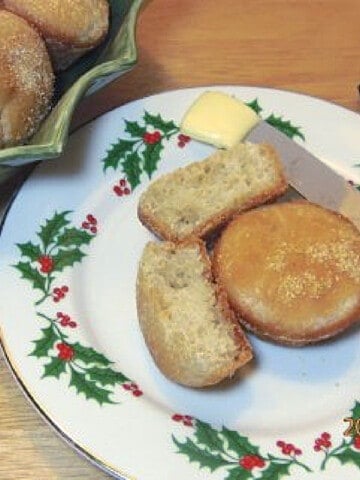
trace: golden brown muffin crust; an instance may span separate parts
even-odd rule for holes
[[[33,134],[48,111],[53,92],[54,77],[49,56],[44,43],[39,35],[24,19],[4,10],[0,10],[0,115],[0,147],[15,145],[24,141]]]
[[[215,249],[214,266],[217,278],[227,291],[231,303],[246,326],[262,336],[267,336],[277,341],[292,344],[302,344],[327,338],[346,328],[360,317],[360,233],[349,221],[340,215],[305,201],[279,204],[245,213],[234,220],[223,233]]]
[[[34,24],[45,37],[50,37],[59,41],[70,44],[76,47],[87,47],[92,46],[103,38],[107,31],[109,6],[107,0],[4,0],[4,7],[21,16]]]
[[[105,0],[4,0],[4,7],[24,18],[38,29],[46,42],[54,67],[56,71],[65,69],[82,55],[99,44],[106,36],[109,25],[109,3]]]

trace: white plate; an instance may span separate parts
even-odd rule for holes
[[[41,164],[21,188],[5,220],[0,241],[1,252],[0,275],[2,298],[0,321],[3,346],[11,367],[25,390],[39,410],[71,444],[103,468],[116,475],[139,480],[252,479],[360,479],[360,441],[344,435],[346,417],[359,417],[360,330],[356,328],[332,342],[299,349],[273,345],[251,337],[257,360],[251,368],[247,368],[230,384],[202,390],[184,388],[169,381],[157,370],[146,348],[138,326],[134,289],[138,260],[144,245],[152,236],[137,220],[136,210],[139,196],[149,183],[148,172],[152,178],[210,154],[212,148],[193,141],[180,145],[177,126],[185,110],[204,89],[197,88],[164,93],[137,101],[106,114],[73,134],[63,159]],[[230,93],[247,102],[257,99],[264,118],[272,114],[300,128],[305,140],[294,137],[309,149],[336,167],[351,180],[360,183],[360,124],[359,115],[315,98],[277,90],[234,86],[217,88]],[[162,136],[159,143],[145,144],[142,138],[146,126],[148,132],[159,131]],[[124,168],[129,176],[126,188],[134,187],[130,194],[118,194]],[[62,326],[58,312],[68,315],[77,326]],[[278,440],[296,445],[297,455],[277,445]],[[64,297],[55,302],[53,290],[66,285]],[[324,432],[328,433],[319,451],[314,450],[315,441]],[[96,219],[96,233],[93,224],[85,217],[90,214]],[[53,259],[39,263],[38,258],[45,255]]]

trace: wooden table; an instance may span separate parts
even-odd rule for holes
[[[360,0],[240,0],[155,0],[146,3],[139,20],[138,32],[139,64],[133,71],[83,102],[75,115],[74,126],[131,100],[157,92],[182,87],[211,84],[232,84],[266,86],[287,89],[321,97],[359,112],[360,106],[357,86],[360,82],[360,31],[359,26]],[[0,480],[35,480],[76,479],[99,480],[109,477],[78,456],[49,428],[27,402],[13,380],[3,360],[0,360]]]

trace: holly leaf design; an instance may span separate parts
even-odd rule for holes
[[[62,373],[66,372],[66,362],[56,357],[49,357],[51,358],[50,362],[45,365],[44,367],[44,371],[43,378],[46,377],[52,377],[59,378]]]
[[[253,474],[248,470],[243,469],[239,467],[234,467],[236,468],[231,469],[228,471],[228,475],[223,479],[226,480],[246,480],[251,479],[253,478]]]
[[[124,159],[127,154],[133,150],[134,146],[137,142],[137,140],[129,140],[119,139],[116,143],[112,144],[111,148],[107,152],[106,157],[102,160],[104,164],[103,168],[105,172],[106,170],[111,167],[115,170],[117,169],[121,160]]]
[[[195,436],[197,440],[197,443],[206,447],[211,451],[224,452],[224,447],[223,442],[217,430],[213,428],[207,423],[197,420],[196,425]]]
[[[61,229],[70,223],[65,217],[71,212],[65,211],[61,213],[55,213],[51,219],[46,220],[45,225],[41,226],[40,233],[39,231],[38,235],[42,241],[45,251],[50,244],[55,242],[56,236],[60,233]]]
[[[101,386],[113,386],[127,382],[129,379],[124,375],[120,372],[114,370],[110,368],[103,368],[95,366],[87,369],[87,373],[92,381],[98,382]]]
[[[126,128],[125,126],[125,131],[131,135],[131,137],[140,138],[142,138],[146,131],[146,127],[140,126],[138,122],[134,121],[129,121],[125,120]]]
[[[158,163],[160,160],[160,155],[162,148],[163,150],[163,146],[160,141],[158,143],[147,145],[145,149],[143,154],[144,158],[144,170],[147,174],[150,179],[155,171],[156,171]]]
[[[229,449],[236,453],[239,458],[245,454],[259,455],[259,448],[255,446],[250,443],[247,437],[241,435],[236,431],[230,430],[223,425],[221,432],[222,436],[226,439]]]
[[[154,115],[145,111],[141,122],[125,120],[125,132],[130,135],[131,139],[119,139],[116,143],[112,144],[103,160],[102,158],[104,171],[111,167],[115,170],[120,167],[130,185],[132,190],[136,188],[141,182],[141,176],[144,171],[150,179],[157,167],[163,147],[163,139],[168,140],[179,131],[179,127],[172,121],[167,121],[162,118],[160,114]],[[147,133],[150,135],[156,131],[160,134],[158,141],[154,143],[143,136]]]
[[[91,347],[86,347],[77,342],[71,346],[74,350],[76,359],[81,361],[86,364],[97,364],[105,366],[109,366],[112,362],[111,362],[102,354],[97,351]]]
[[[71,249],[59,249],[56,255],[53,256],[54,266],[53,271],[62,271],[64,268],[73,266],[76,262],[80,262],[85,255],[81,250],[77,248]]]
[[[84,394],[86,399],[93,399],[101,405],[105,403],[109,403],[110,404],[115,403],[109,398],[112,392],[108,390],[98,386],[95,382],[86,379],[86,374],[78,372],[71,366],[71,377],[69,385],[74,387],[78,394]]]
[[[140,184],[140,176],[142,172],[141,165],[141,158],[137,152],[129,153],[122,163],[122,169],[125,174],[127,179],[130,184],[132,189],[133,189]]]
[[[257,98],[252,101],[245,104],[252,109],[259,115],[263,109],[261,107],[258,102],[258,100]]]
[[[190,463],[192,462],[199,463],[200,468],[208,468],[212,472],[218,468],[230,464],[221,455],[215,454],[205,449],[201,448],[197,445],[189,438],[186,439],[184,443],[182,443],[172,436],[174,442],[178,448],[178,453],[185,455],[188,457]]]
[[[351,411],[352,413],[352,418],[356,419],[360,418],[360,402],[356,401],[355,404],[355,405]]]
[[[283,120],[281,116],[276,116],[272,114],[266,118],[265,121],[272,126],[276,128],[287,136],[292,139],[296,137],[297,136],[303,140],[305,140],[304,136],[300,130],[300,128],[292,125],[290,121]]]
[[[39,245],[33,244],[33,243],[29,241],[30,242],[19,244],[17,244],[17,246],[20,250],[22,256],[24,256],[28,258],[32,261],[36,261],[42,254],[42,252]]]
[[[155,129],[161,130],[163,132],[164,136],[168,137],[170,133],[178,131],[178,128],[176,124],[172,121],[166,121],[162,118],[160,114],[156,115],[156,116],[149,113],[149,112],[145,111],[144,118],[145,124],[150,125]]]
[[[42,335],[41,337],[33,342],[35,346],[33,350],[29,355],[38,358],[48,357],[50,351],[53,347],[56,341],[59,340],[58,336],[55,332],[52,326],[41,329]]]
[[[291,464],[290,462],[282,463],[277,463],[272,461],[266,469],[261,472],[261,476],[257,478],[259,478],[259,480],[279,480],[285,476],[289,475],[289,468]]]
[[[66,228],[63,232],[58,238],[57,244],[60,246],[67,247],[80,246],[85,244],[89,244],[94,237],[90,234],[84,230],[82,230],[72,227]]]
[[[359,466],[360,464],[360,452],[356,451],[351,448],[347,448],[338,453],[333,454],[332,456],[338,459],[341,463],[341,464],[352,463],[357,466]]]
[[[31,266],[30,262],[18,262],[14,267],[21,272],[23,278],[30,281],[34,289],[38,289],[45,292],[45,287],[46,277],[41,275],[37,269]]]

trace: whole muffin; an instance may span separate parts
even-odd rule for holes
[[[233,220],[223,232],[215,248],[214,259],[214,268],[218,282],[226,290],[231,304],[243,325],[262,337],[281,343],[293,345],[302,345],[327,339],[345,330],[360,319],[360,233],[350,221],[341,215],[306,201],[280,203],[246,212]]]
[[[63,70],[82,55],[99,44],[105,38],[109,25],[109,6],[107,0],[3,0],[5,8],[17,14],[36,26],[46,42],[53,63],[54,71]]]
[[[0,148],[12,146],[23,143],[38,129],[40,123],[49,111],[54,87],[54,75],[50,59],[44,42],[36,30],[20,17],[4,10],[0,10],[0,144]]]

